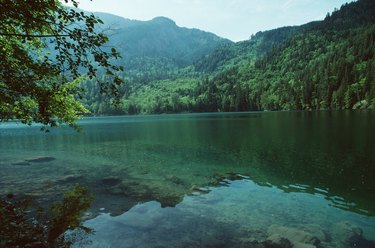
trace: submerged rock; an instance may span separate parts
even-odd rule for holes
[[[106,192],[111,195],[126,195],[124,196],[128,195],[128,191],[129,191],[127,186],[125,184],[121,183],[117,184],[113,186],[106,188]]]
[[[322,242],[327,240],[328,236],[322,229],[321,226],[320,226],[316,224],[306,224],[308,225],[304,225],[298,226],[298,229],[302,230],[313,235],[318,238]]]
[[[191,194],[197,193],[200,194],[206,194],[212,191],[210,190],[205,188],[199,187],[195,185],[194,185],[190,188],[189,192],[190,190]]]
[[[31,164],[27,161],[18,161],[11,164],[13,165],[28,166]]]
[[[62,183],[67,183],[76,182],[82,180],[84,177],[81,175],[72,174],[70,175],[66,175],[57,180],[57,182]]]
[[[293,244],[287,239],[275,235],[274,237],[270,237],[269,239],[265,241],[253,240],[248,240],[237,245],[236,247],[263,248],[294,248]]]
[[[174,175],[170,175],[166,176],[166,178],[167,180],[172,182],[173,183],[177,185],[183,185],[184,183],[184,181],[180,178]]]
[[[118,177],[112,176],[107,176],[109,177],[102,178],[101,181],[104,185],[109,186],[114,186],[120,183],[121,181]]]
[[[6,196],[7,199],[12,199],[16,196],[12,193],[8,193]]]
[[[31,163],[42,163],[49,162],[57,159],[53,157],[35,157],[37,158],[27,159],[24,161]]]
[[[348,247],[369,248],[375,248],[375,242],[368,240],[363,237],[363,233],[362,229],[348,222],[344,221],[340,222],[335,225],[334,230],[335,239],[338,240],[338,245],[344,247]]]
[[[170,207],[174,207],[173,208],[183,200],[183,197],[179,195],[166,195],[168,196],[164,196],[156,199],[160,202],[162,208]]]
[[[318,247],[321,241],[318,237],[313,234],[296,228],[280,226],[276,225],[273,225],[269,227],[268,232],[269,238],[266,240],[269,240],[286,239],[290,241],[294,248],[311,248]]]
[[[265,248],[293,248],[293,245],[289,240],[285,238],[280,236],[281,235],[274,234],[266,240],[263,244]]]
[[[22,161],[17,161],[11,164],[14,165],[28,166],[31,165],[33,163],[43,163],[50,162],[54,160],[56,160],[56,158],[52,157],[36,157],[36,158],[21,160]]]

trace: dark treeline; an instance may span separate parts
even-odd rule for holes
[[[311,23],[297,27],[289,27],[258,33],[252,36],[250,40],[233,44],[227,43],[219,47],[190,66],[181,68],[161,58],[137,58],[123,76],[127,82],[124,86],[121,104],[115,107],[109,105],[109,100],[98,96],[94,83],[86,82],[87,94],[84,102],[94,114],[130,114],[229,111],[274,110],[346,109],[361,109],[374,108],[375,102],[375,0],[360,0],[354,3],[346,4],[326,17],[324,21]]]

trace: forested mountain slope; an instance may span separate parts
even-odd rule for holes
[[[108,45],[116,47],[123,55],[124,62],[128,65],[132,65],[134,60],[144,57],[157,59],[162,58],[170,61],[179,67],[189,65],[208,53],[209,53],[219,45],[232,43],[231,41],[219,37],[211,33],[202,31],[197,29],[190,29],[177,26],[173,20],[165,17],[157,17],[149,21],[143,21],[131,20],[103,13],[96,13],[105,23],[104,27],[110,35],[110,41]]]
[[[218,72],[226,67],[233,66],[245,61],[250,61],[255,62],[256,59],[262,56],[290,38],[292,36],[302,28],[296,26],[294,27],[285,27],[263,32],[259,32],[253,36],[248,40],[230,44],[225,44],[218,47],[212,52],[204,56],[194,63],[195,69],[198,71],[209,73]]]
[[[218,96],[214,104],[223,110],[251,110],[308,109],[340,109],[365,108],[374,104],[375,92],[374,80],[375,65],[374,61],[375,45],[375,1],[369,0],[361,0],[354,3],[344,5],[341,9],[327,16],[324,21],[307,25],[284,42],[257,60],[255,64],[245,63],[228,69],[213,77],[211,85],[205,92],[215,91]]]
[[[122,105],[115,109],[103,104],[102,99],[85,103],[97,114],[119,113],[125,114],[177,112],[227,111],[274,110],[374,108],[375,101],[375,0],[360,0],[343,6],[326,17],[323,21],[310,23],[297,27],[286,27],[256,34],[250,40],[236,43],[229,43],[216,47],[211,53],[203,54],[201,58],[185,68],[171,67],[162,61],[157,66],[165,75],[161,78],[151,74],[146,78],[130,79],[125,86]],[[140,76],[148,72],[133,68]],[[162,49],[154,52],[162,54]]]

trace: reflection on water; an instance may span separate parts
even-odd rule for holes
[[[351,212],[338,210],[330,206],[330,202],[326,200],[324,195],[316,194],[287,193],[275,187],[260,186],[248,179],[244,180],[230,181],[226,180],[221,183],[226,187],[209,187],[210,193],[189,196],[185,196],[182,202],[178,204],[173,208],[162,208],[158,202],[152,201],[134,206],[124,214],[114,217],[104,211],[94,219],[86,221],[85,225],[95,230],[95,235],[90,238],[92,242],[89,247],[261,247],[274,236],[278,235],[289,240],[294,246],[300,243],[316,245],[320,247],[373,247],[375,243],[367,239],[375,239],[375,225],[373,217],[365,217]]]
[[[237,219],[249,219],[264,240],[272,224],[285,225],[292,228],[299,228],[298,224],[292,225],[293,220],[302,225],[318,224],[328,234],[333,232],[330,226],[347,221],[365,231],[366,238],[375,239],[373,230],[375,209],[375,113],[370,111],[358,112],[296,112],[217,114],[200,114],[91,118],[84,119],[81,123],[85,131],[78,133],[66,128],[53,130],[47,134],[39,131],[40,127],[25,127],[12,123],[0,125],[0,197],[8,194],[33,196],[42,204],[56,197],[56,193],[76,183],[80,183],[90,188],[97,195],[90,216],[94,218],[102,207],[113,216],[125,216],[138,208],[143,209],[141,203],[151,204],[154,209],[155,218],[169,213],[175,217],[187,203],[193,202],[188,211],[225,211],[226,219],[206,214],[197,225],[208,229],[202,232],[211,233],[213,226],[220,226],[223,237],[222,241],[213,238],[212,242],[234,242],[239,241],[230,237],[253,236],[245,233],[249,226],[244,224],[244,233],[234,233],[232,226],[243,226]],[[180,223],[182,228],[200,238],[187,221]],[[110,220],[109,216],[101,215],[90,223],[99,228],[97,221]],[[213,197],[220,193],[224,199],[218,203],[203,199]],[[195,197],[186,195],[205,192],[207,186],[211,187],[211,193]],[[251,180],[237,181],[239,174],[249,176]],[[250,189],[260,194],[244,196],[244,192]],[[240,211],[235,215],[229,213],[234,210],[229,205],[236,206]],[[227,187],[217,187],[229,179]],[[337,216],[332,221],[326,216]],[[163,207],[178,207],[160,209],[158,203]],[[148,227],[156,232],[162,232],[152,227]],[[102,240],[99,230],[97,239]],[[210,209],[215,207],[221,210]]]

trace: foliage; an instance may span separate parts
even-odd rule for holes
[[[64,239],[64,233],[68,230],[72,230],[78,228],[90,233],[91,230],[81,225],[80,220],[84,211],[89,208],[93,198],[88,193],[84,187],[77,185],[65,193],[61,203],[55,203],[51,208],[52,213],[45,219],[40,217],[42,214],[35,210],[32,211],[33,217],[30,213],[30,202],[25,200],[19,201],[15,201],[11,196],[7,199],[0,199],[0,213],[1,217],[0,222],[0,247],[36,247],[40,248],[47,247],[70,247],[71,243]]]
[[[92,231],[87,228],[82,226],[80,221],[81,217],[86,210],[90,207],[93,197],[89,194],[87,188],[77,185],[70,190],[64,193],[63,199],[61,203],[56,203],[51,206],[52,217],[51,226],[49,230],[48,236],[48,240],[49,244],[54,244],[58,238],[60,238],[59,243],[65,244],[63,234],[68,230],[72,230],[78,228],[80,228],[86,231]]]
[[[232,43],[202,31],[180,28],[171,20],[159,17],[147,22],[133,21],[103,14],[99,16],[113,23],[110,43],[126,55],[118,64],[126,65],[126,73],[119,73],[120,66],[111,64],[111,58],[120,56],[115,49],[110,51],[102,46],[108,39],[102,34],[95,33],[97,24],[104,28],[99,19],[76,10],[63,8],[59,3],[52,1],[33,4],[26,10],[26,2],[6,2],[0,14],[6,22],[0,24],[0,107],[1,119],[19,118],[26,124],[35,121],[54,126],[62,122],[74,126],[74,121],[88,110],[94,114],[107,115],[191,112],[269,110],[351,109],[372,108],[375,102],[374,48],[375,12],[374,0],[360,0],[343,6],[326,17],[324,21],[310,23],[296,27],[286,27],[255,34],[247,41]],[[105,83],[110,75],[115,76],[114,83]],[[5,9],[19,10],[19,15]],[[51,53],[46,52],[52,48],[58,49]],[[39,19],[49,21],[40,23]],[[78,104],[76,96],[81,97]],[[122,80],[128,83],[120,85]],[[44,8],[49,11],[38,11]]]
[[[273,49],[279,44],[281,44],[287,40],[302,27],[284,27],[264,32],[259,32],[254,35],[252,35],[250,40],[243,41],[232,44],[225,44],[216,48],[214,51],[204,56],[194,63],[196,70],[209,73],[225,70],[225,68],[231,67],[239,64],[244,61],[249,61],[253,62],[257,59]]]
[[[103,33],[97,32],[96,26],[104,22],[92,15],[88,15],[76,9],[64,7],[58,0],[28,1],[9,1],[1,0],[0,22],[0,120],[18,119],[29,125],[33,122],[38,122],[46,125],[55,126],[62,122],[74,126],[74,120],[87,111],[75,100],[75,95],[79,94],[81,88],[73,81],[84,76],[91,79],[95,78],[99,72],[106,75],[105,80],[99,82],[101,93],[116,95],[122,81],[115,73],[123,68],[112,63],[112,59],[119,58],[119,53],[113,48],[109,51],[104,51],[102,46],[109,40]],[[78,2],[74,0],[64,0],[72,3],[77,8]]]
[[[1,224],[0,233],[0,247],[47,247],[47,243],[44,239],[44,230],[43,226],[39,224],[32,220],[29,220],[26,211],[28,204],[25,200],[17,203],[11,202],[10,199],[4,200],[0,198],[0,226]]]
[[[104,107],[101,101],[91,102],[85,105],[96,114],[138,114],[190,112],[225,111],[281,110],[344,109],[356,109],[375,108],[375,2],[371,0],[359,0],[359,1],[343,5],[340,10],[336,10],[322,21],[309,23],[298,27],[287,27],[255,34],[250,40],[231,44],[224,44],[194,63],[194,67],[190,66],[185,68],[162,66],[164,60],[150,60],[132,68],[132,74],[137,76],[128,78],[128,83],[120,106],[114,111]],[[92,94],[85,99],[95,99]]]

